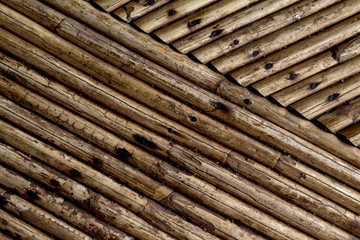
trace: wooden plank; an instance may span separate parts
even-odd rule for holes
[[[325,112],[330,109],[335,107],[347,101],[360,95],[360,74],[358,74],[346,80],[345,82],[336,84],[323,90],[319,92],[290,105],[293,109],[308,119],[311,119]]]
[[[150,13],[134,21],[134,24],[144,31],[144,32],[149,33],[159,28],[164,25],[168,24],[188,14],[217,1],[213,0],[174,0],[169,3]]]
[[[310,95],[314,94],[319,91],[336,83],[341,80],[348,78],[360,72],[360,56],[343,63],[328,69],[322,72],[288,87],[270,96],[280,104],[285,107]]]
[[[206,63],[212,60],[228,53],[249,43],[278,30],[304,18],[334,4],[340,0],[325,1],[305,0],[306,1],[301,1],[269,16],[265,17],[223,37],[207,45],[203,46],[190,53],[193,55],[199,60],[204,63]],[[255,17],[252,15],[270,13],[275,11],[264,11],[265,7],[267,7],[268,1],[266,1],[252,7],[256,9],[250,12],[251,8],[247,10],[249,13],[242,18],[248,16]],[[274,1],[274,5],[284,6],[284,1]],[[192,45],[198,46],[196,42],[202,39],[193,38]],[[182,40],[174,43],[175,47],[177,43],[180,44]],[[258,55],[260,52],[256,52],[251,55]],[[183,38],[185,43],[187,38]],[[197,36],[201,33],[195,33]],[[277,8],[273,9],[277,11]]]
[[[130,1],[131,0],[92,0],[92,2],[93,2],[99,6],[107,12],[110,12],[116,9]]]
[[[317,35],[311,37],[262,59],[250,65],[241,68],[235,71],[231,74],[235,79],[245,85],[249,85],[275,73],[281,70],[294,65],[323,51],[341,42],[354,36],[360,32],[360,20],[359,22],[360,15],[359,14],[339,23],[323,32],[321,32]]]
[[[299,0],[286,0],[282,1],[270,0],[266,0],[268,1],[263,1],[247,9],[242,10],[217,22],[206,27],[179,40],[174,42],[173,45],[176,49],[183,53],[187,53],[208,43],[218,38],[234,31],[239,28],[264,17],[269,14],[288,6],[298,1]],[[219,31],[222,30],[221,35],[210,38],[212,31]]]
[[[154,32],[161,40],[167,43],[171,42],[178,39],[199,29],[217,20],[225,17],[251,4],[255,3],[260,0],[247,0],[243,1],[231,0],[222,0],[193,14]],[[222,35],[223,30],[216,30],[211,33],[211,36],[214,37]],[[195,22],[197,24],[191,24]]]
[[[286,27],[245,46],[229,53],[211,62],[211,63],[216,69],[222,73],[227,73],[271,53],[306,37],[318,31],[347,18],[357,13],[360,9],[360,7],[357,0],[345,0],[324,10]],[[240,85],[247,86],[255,81],[253,80],[248,81],[246,78],[243,79],[235,73],[233,75]],[[272,68],[272,66],[267,65],[266,70]],[[258,54],[254,54],[255,51]]]
[[[171,0],[150,0],[152,1],[144,0],[138,0],[136,1],[131,1],[123,6],[115,10],[113,13],[114,14],[119,17],[123,20],[129,22],[140,17],[153,10],[163,5],[167,4]]]
[[[332,111],[323,114],[318,117],[317,120],[318,121],[325,126],[331,131],[334,133],[336,132],[360,121],[360,97],[356,97],[348,102],[339,106]]]
[[[339,132],[339,134],[347,139],[353,144],[358,147],[360,146],[360,124],[357,124],[353,126],[343,130]]]

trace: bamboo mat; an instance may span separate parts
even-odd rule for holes
[[[0,0],[0,237],[6,239],[309,239],[360,239],[360,148],[353,147],[360,144],[358,67],[359,37],[358,4],[354,1],[259,1],[255,0],[241,1],[155,1],[95,0],[91,3],[81,0]]]

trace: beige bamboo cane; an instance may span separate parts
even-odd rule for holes
[[[49,213],[36,206],[17,196],[16,195],[7,193],[3,188],[0,188],[0,197],[6,201],[6,204],[2,205],[3,209],[20,218],[24,221],[31,223],[36,227],[43,230],[60,239],[93,239],[90,236],[78,230],[61,220]]]
[[[358,147],[360,146],[360,124],[357,124],[353,126],[343,130],[338,133],[347,139],[353,144]]]
[[[115,10],[113,13],[114,14],[119,17],[123,20],[129,22],[140,17],[153,10],[171,1],[169,0],[154,0],[152,5],[149,4],[147,0],[143,0],[139,1],[131,1],[123,6]],[[176,14],[175,11],[170,13],[172,14]]]
[[[271,103],[256,95],[251,93],[245,88],[237,86],[226,80],[223,76],[216,74],[205,66],[195,63],[182,54],[178,54],[170,49],[154,40],[148,36],[135,31],[131,27],[122,24],[97,10],[90,5],[83,1],[73,0],[70,5],[69,0],[61,1],[48,1],[49,5],[54,5],[62,11],[90,25],[98,31],[139,52],[151,60],[168,68],[172,71],[181,75],[200,86],[211,91],[214,91],[225,98],[268,119],[272,122],[317,145],[357,166],[360,166],[358,158],[360,150],[342,142],[334,136],[314,127],[314,125],[306,121]],[[337,35],[340,39],[330,45],[336,44],[351,36],[348,30],[346,37]],[[309,51],[318,53],[318,46]],[[328,40],[330,35],[323,38]],[[352,28],[356,32],[358,28]],[[346,29],[346,22],[343,28]],[[310,46],[315,43],[310,43]],[[288,62],[286,60],[283,64]]]
[[[1,151],[2,158],[0,159],[2,163],[32,178],[37,181],[45,184],[59,193],[83,206],[89,211],[93,211],[97,216],[101,216],[105,221],[109,222],[140,239],[173,239],[170,235],[166,234],[148,223],[127,209],[95,192],[77,182],[46,166],[41,164],[32,157],[29,157],[24,154],[17,151],[2,144],[0,149]],[[50,184],[51,180],[56,180],[59,184],[57,187]],[[82,172],[78,172],[81,179],[87,173]],[[37,199],[37,195],[32,193],[29,197]],[[3,123],[14,130],[16,129],[1,121],[1,126]],[[136,204],[135,199],[134,200],[132,207]],[[136,198],[136,195],[132,197]]]
[[[324,125],[328,129],[334,133],[360,121],[360,97],[357,97],[353,99],[346,103],[341,105],[334,110],[330,112],[320,115],[317,119],[320,123]]]
[[[251,24],[227,35],[215,41],[196,50],[191,53],[193,55],[199,60],[204,63],[206,63],[214,59],[224,55],[253,41],[278,30],[291,24],[295,21],[298,21],[327,7],[339,1],[339,0],[326,1],[306,0],[307,1],[302,1],[285,9],[275,13]],[[259,55],[260,51],[256,51],[251,54],[252,57]],[[263,12],[262,8],[258,8],[257,11]],[[276,3],[281,5],[282,1]],[[263,4],[267,4],[266,0]],[[194,41],[198,41],[198,39],[194,39]],[[180,44],[181,40],[177,43]],[[253,12],[250,13],[252,16]]]
[[[341,82],[325,89],[317,93],[303,99],[291,105],[290,106],[296,111],[308,119],[311,119],[323,113],[332,108],[337,106],[351,99],[360,95],[360,74],[351,77],[341,84]]]
[[[149,33],[159,28],[164,25],[168,24],[188,14],[208,5],[216,1],[213,0],[175,0],[144,16],[134,21],[134,24],[144,31],[144,32]]]
[[[358,13],[360,8],[356,0],[346,0],[339,3],[300,21],[290,25],[243,47],[229,53],[211,62],[211,63],[219,72],[226,73],[243,66],[265,55],[267,55],[281,48],[291,44],[320,30]],[[243,79],[236,75],[238,83],[244,86],[247,86],[253,82],[247,79]],[[254,54],[255,51],[259,54]],[[272,67],[267,67],[268,69]]]
[[[358,73],[360,70],[360,56],[343,63],[331,68],[304,80],[300,82],[271,95],[271,97],[277,101],[280,104],[285,107],[310,95],[314,94],[319,91],[334,84],[343,79],[345,79],[353,75]]]
[[[107,12],[111,12],[121,6],[125,4],[131,0],[92,0],[92,2],[93,2],[99,6]]]
[[[251,160],[246,160],[237,154],[233,153],[229,157],[226,162],[232,167],[249,178],[259,182],[263,185],[272,190],[274,190],[281,195],[284,190],[288,188],[291,183],[286,182],[286,179],[279,178],[266,168],[260,166],[256,166],[254,162],[247,163]],[[337,224],[344,221],[347,222],[343,226],[352,228],[352,224],[342,219],[343,215],[338,215],[339,212],[345,212],[340,210],[335,206],[333,207],[335,211],[333,213],[329,214],[320,210],[322,204],[314,204],[315,208],[310,209],[319,215]],[[307,201],[319,202],[318,197],[319,197],[310,192],[306,195],[303,194],[300,186],[296,186],[288,190],[295,196],[300,194],[305,198],[310,195],[314,199],[310,199]],[[320,187],[330,196],[336,196],[336,199],[344,199],[338,197],[339,193],[333,193],[333,190],[327,188],[329,187]],[[298,202],[296,197],[295,199],[291,198],[291,200],[295,202],[299,205],[309,209],[309,205],[303,205],[303,198]],[[345,203],[346,206],[350,206],[350,209],[357,209],[357,204],[350,200],[351,203]],[[18,117],[12,114],[7,116],[6,118],[13,121]],[[99,159],[101,155],[93,153],[88,161],[91,163],[93,158],[99,155]],[[64,145],[68,142],[75,139],[67,134],[68,140],[60,145]],[[78,139],[74,145],[79,144],[83,147],[87,143],[82,143]],[[7,108],[13,111],[16,111],[16,106],[12,105]],[[23,114],[26,110],[22,109],[17,111],[19,114]],[[30,119],[29,114],[20,119]],[[330,209],[330,203],[327,203],[325,209]],[[6,106],[7,105],[6,101],[1,101],[2,105]],[[23,127],[29,129],[28,125],[20,124]],[[273,184],[269,184],[271,178],[274,182]],[[324,199],[320,201],[324,203],[328,200]],[[42,120],[42,126],[46,123]],[[50,137],[51,141],[54,142],[53,138]],[[53,129],[52,132],[59,132]],[[353,217],[349,217],[348,219],[353,219]],[[37,103],[42,101],[36,100]],[[64,134],[56,134],[60,136]],[[305,169],[304,172],[309,173]],[[282,189],[280,193],[278,189]],[[345,201],[342,201],[343,206]],[[4,112],[2,116],[6,115]],[[36,122],[34,118],[34,124]],[[356,194],[352,194],[354,197]],[[285,198],[288,195],[284,195]],[[154,192],[156,192],[155,188]]]
[[[187,53],[197,48],[201,47],[214,40],[220,37],[230,33],[248,24],[264,17],[269,14],[273,13],[298,1],[299,0],[288,0],[282,1],[270,0],[262,1],[259,3],[246,9],[240,11],[200,30],[174,42],[173,45],[176,49],[183,53]],[[223,30],[221,35],[210,38],[212,31],[218,31]]]
[[[247,0],[243,1],[231,0],[224,0],[218,2],[195,13],[189,16],[167,26],[154,32],[161,40],[167,43],[171,42],[178,39],[211,23],[217,20],[225,17],[251,4],[255,3],[260,0]],[[222,35],[223,30],[218,30],[211,33],[212,38],[218,36]],[[197,23],[193,25],[192,23]]]
[[[59,151],[48,149],[52,147],[40,142],[33,144],[36,139],[10,126],[5,124],[3,130],[8,132],[8,137],[10,132],[14,134],[10,139],[6,136],[2,136],[3,140],[18,147],[22,150],[38,158],[59,170],[90,186],[100,192],[108,196],[125,207],[134,212],[140,217],[169,233],[179,238],[202,239],[219,239],[214,236],[204,231],[200,228],[189,223],[173,213],[166,210],[158,204],[119,184],[115,181],[67,155]],[[15,139],[20,142],[22,142],[21,147],[17,144]],[[135,237],[140,237],[145,238],[141,235]],[[138,219],[134,217],[134,220]]]
[[[24,222],[15,217],[11,215],[7,212],[1,209],[0,210],[0,229],[7,231],[8,231],[17,239],[26,239],[31,240],[29,239],[44,240],[50,240],[53,238],[51,237],[46,235],[40,231]]]
[[[206,178],[207,180],[246,200],[252,202],[256,206],[266,211],[276,215],[282,219],[292,223],[294,225],[309,233],[315,233],[315,236],[319,234],[320,237],[323,234],[327,235],[328,237],[332,235],[335,239],[341,236],[347,238],[346,234],[340,230],[332,233],[318,233],[316,234],[309,226],[309,224],[304,223],[302,219],[310,219],[312,216],[301,210],[274,196],[265,190],[262,190],[243,179],[238,177],[233,174],[218,167],[209,161],[193,154],[184,152],[181,148],[174,145],[174,147],[168,151],[170,159],[199,175]],[[311,226],[318,225],[313,223],[315,222],[321,224],[316,228],[324,229],[328,228],[325,223],[320,223],[321,219],[312,219]],[[285,213],[281,213],[281,209],[285,207],[289,209]],[[291,212],[291,216],[287,216],[287,212]],[[300,224],[296,223],[299,221],[303,223]],[[247,197],[251,193],[251,198]],[[223,181],[225,184],[218,183]],[[179,161],[176,159],[182,159]],[[293,220],[297,218],[299,220]],[[305,227],[302,225],[308,225]],[[301,216],[305,214],[306,216]]]
[[[46,210],[53,213],[58,216],[71,223],[75,226],[90,234],[90,235],[99,239],[117,239],[132,240],[133,238],[116,228],[89,214],[86,210],[79,208],[72,203],[57,195],[45,188],[40,186],[34,181],[27,179],[11,170],[0,166],[0,179],[4,187],[13,190],[26,200],[35,201],[29,197],[35,192],[38,198],[35,200],[36,204]]]
[[[331,27],[325,31],[318,34],[273,54],[250,65],[241,68],[231,73],[231,76],[235,78],[238,82],[244,85],[248,85],[253,83],[277,72],[293,65],[317,54],[345,40],[354,36],[360,32],[359,27],[360,23],[359,19],[360,15],[358,14]]]
[[[15,239],[9,236],[3,234],[5,233],[0,232],[0,239],[5,240],[13,240]]]
[[[7,108],[7,112],[1,111],[1,116],[21,126],[29,131],[33,134],[39,135],[47,140],[63,148],[90,164],[105,172],[119,180],[128,184],[132,187],[144,193],[156,201],[161,201],[161,203],[170,208],[193,220],[197,224],[222,237],[228,239],[245,239],[253,237],[262,238],[244,227],[240,227],[195,203],[180,194],[175,192],[164,185],[159,183],[127,165],[119,161],[115,158],[95,148],[91,145],[68,132],[66,132],[44,120],[40,119],[30,112],[14,104],[0,96],[1,106]],[[6,109],[0,108],[0,111]],[[167,194],[168,191],[172,194]],[[193,217],[194,213],[196,217]]]

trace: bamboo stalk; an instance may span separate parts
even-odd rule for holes
[[[360,124],[357,124],[353,126],[343,130],[338,133],[347,139],[353,144],[357,147],[359,147],[360,145]]]
[[[53,239],[51,237],[46,235],[33,227],[22,221],[17,218],[14,217],[5,211],[1,209],[0,210],[0,229],[8,231],[12,234],[13,234],[15,238],[20,239],[30,239],[45,240],[49,240]]]
[[[131,0],[92,0],[92,2],[93,2],[99,6],[107,12],[111,12],[116,9],[130,1]]]
[[[8,193],[2,188],[0,188],[0,196],[6,200],[6,204],[1,206],[6,210],[12,214],[20,217],[23,221],[32,223],[36,227],[45,231],[60,239],[93,239],[90,236],[74,228],[63,221],[57,218],[51,214],[32,204],[17,196],[13,194]]]
[[[317,121],[321,122],[324,126],[334,133],[336,132],[360,121],[360,97],[356,97],[348,102],[339,106],[334,110],[330,112],[320,115],[317,119]]]
[[[258,2],[260,0],[247,0],[243,1],[231,0],[224,0],[218,2],[184,18],[154,32],[161,40],[167,43],[171,42],[178,39],[211,23],[217,20],[225,17],[251,4]],[[222,35],[222,30],[213,31],[211,35],[213,37]],[[193,26],[191,23],[193,23],[196,22],[197,24]]]
[[[285,107],[310,95],[314,94],[319,91],[336,83],[341,80],[349,77],[360,72],[360,56],[343,63],[336,66],[332,68],[326,70],[289,87],[278,92],[270,96],[274,99],[280,104]]]
[[[305,98],[291,105],[292,108],[308,119],[311,119],[323,113],[332,108],[353,98],[358,96],[360,92],[360,74],[351,77],[344,82],[336,84],[321,91],[315,94]]]
[[[220,36],[216,36],[211,38],[209,37],[213,31],[223,30],[221,36],[231,33],[237,29],[262,18],[269,14],[273,13],[298,1],[296,0],[288,0],[282,1],[270,0],[266,0],[268,1],[263,1],[247,9],[242,10],[217,22],[206,27],[179,40],[174,42],[173,45],[176,49],[183,53],[187,53],[208,43],[220,37]]]
[[[281,48],[291,44],[320,30],[358,13],[360,8],[356,0],[345,0],[316,14],[288,26],[254,42],[225,55],[211,62],[211,63],[219,72],[226,73],[243,66],[265,55],[267,55]],[[255,81],[247,78],[241,78],[237,70],[236,79],[241,86],[247,86]],[[253,54],[256,50],[257,55]],[[241,76],[245,76],[242,73]]]
[[[235,78],[240,83],[244,85],[249,85],[268,76],[273,74],[315,55],[343,41],[354,36],[360,32],[360,22],[359,20],[360,16],[358,14],[331,27],[325,31],[318,34],[273,54],[258,61],[250,65],[241,68],[231,73],[231,76]],[[270,69],[266,69],[265,67],[268,63],[272,64]]]
[[[199,60],[204,63],[206,63],[214,59],[224,55],[253,41],[278,30],[291,24],[295,21],[305,18],[339,1],[340,0],[325,1],[308,0],[300,2],[264,18],[225,36],[215,41],[196,50],[191,53],[193,55]],[[266,1],[261,4],[253,11],[259,11],[259,14],[264,14],[263,5],[268,6],[268,1]],[[273,4],[277,4],[283,7],[283,1],[277,1]],[[252,56],[258,54],[259,54],[259,51],[251,54]],[[181,44],[181,40],[174,44],[176,47],[176,43]],[[194,42],[199,41],[195,37]],[[252,11],[249,15],[255,14]],[[187,40],[185,37],[183,41]],[[272,11],[268,13],[275,12]]]
[[[149,33],[161,27],[162,26],[167,24],[186,15],[210,4],[216,1],[213,0],[176,0],[171,2],[148,14],[134,21],[134,24],[144,31],[144,32]]]
[[[121,239],[132,240],[133,238],[116,228],[89,214],[88,211],[79,208],[72,203],[57,195],[47,189],[40,186],[34,181],[27,179],[11,170],[0,166],[0,177],[2,185],[5,187],[15,191],[22,197],[30,201],[33,201],[27,193],[35,193],[39,198],[35,200],[37,205],[50,212],[73,224],[77,227],[88,233],[92,236],[101,239]]]
[[[129,22],[140,17],[153,10],[171,1],[169,0],[154,0],[151,6],[147,0],[142,0],[140,1],[131,1],[123,6],[115,10],[113,13],[114,14],[119,17],[123,20]]]

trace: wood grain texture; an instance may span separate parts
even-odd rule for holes
[[[108,12],[110,12],[127,3],[130,0],[92,0],[92,2],[93,2],[99,6],[103,9]]]
[[[339,134],[346,138],[347,139],[353,144],[357,147],[359,147],[360,145],[360,124],[356,124],[356,125],[350,127],[339,132]]]

